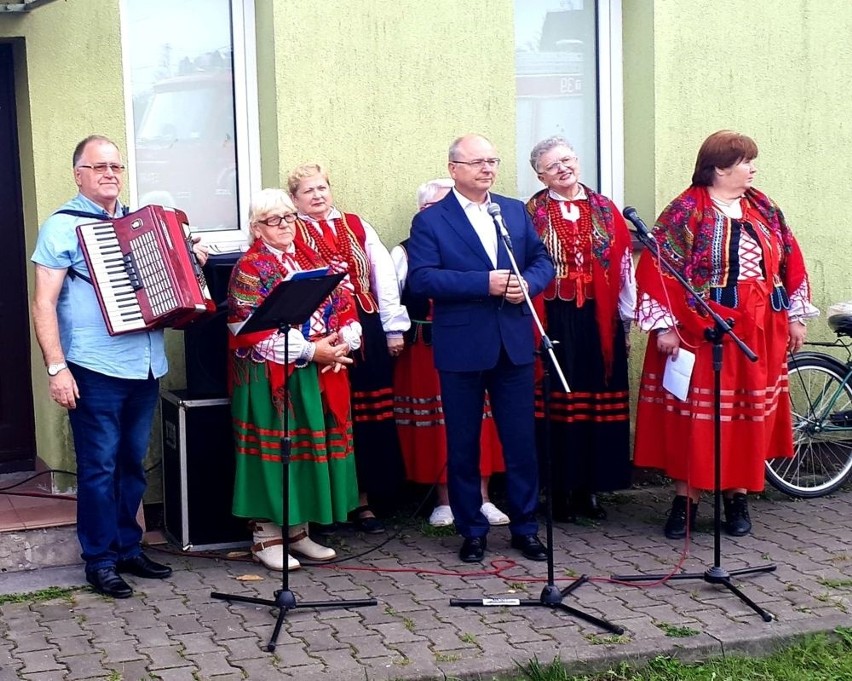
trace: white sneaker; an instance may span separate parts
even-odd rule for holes
[[[454,517],[450,506],[446,505],[436,506],[429,518],[429,525],[436,527],[443,527],[452,525],[454,521]]]
[[[491,502],[486,502],[481,506],[480,511],[487,519],[490,525],[494,526],[507,525],[511,519]]]

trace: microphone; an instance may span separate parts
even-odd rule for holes
[[[626,206],[622,212],[623,216],[633,224],[640,237],[650,237],[650,231],[647,226],[638,214],[637,210],[631,206]]]
[[[512,251],[512,246],[511,239],[502,217],[501,208],[497,203],[493,202],[487,206],[487,213],[491,216],[495,223],[497,230],[498,236],[503,239],[508,249]]]

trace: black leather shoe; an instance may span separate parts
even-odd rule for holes
[[[464,540],[459,553],[460,560],[468,563],[481,562],[484,558],[487,542],[486,537],[467,537]]]
[[[133,594],[133,590],[117,573],[115,567],[111,566],[100,569],[85,572],[87,581],[94,589],[98,593],[117,599],[130,598]]]
[[[165,565],[157,563],[149,558],[143,553],[129,559],[118,561],[116,568],[118,572],[125,572],[141,578],[146,578],[161,579],[169,577],[172,573],[172,569]]]
[[[571,494],[569,505],[571,510],[575,516],[579,516],[595,520],[602,520],[607,518],[607,512],[599,503],[597,497],[594,493],[581,491],[576,491]]]
[[[385,532],[386,528],[382,521],[377,518],[372,510],[368,505],[358,507],[349,513],[349,519],[354,529],[367,534],[380,534]]]
[[[547,550],[545,546],[534,533],[530,535],[513,535],[511,541],[512,548],[519,549],[525,558],[536,561],[545,561],[547,558]]]
[[[698,506],[697,502],[693,502],[685,496],[677,495],[673,500],[671,508],[664,527],[664,533],[667,538],[672,539],[682,539],[686,537],[687,523],[687,515],[689,515],[689,525],[690,535],[694,532]]]
[[[326,524],[310,523],[310,529],[309,536],[317,536],[326,537],[333,536],[337,533],[338,529],[337,523]]]
[[[729,536],[739,537],[746,536],[751,532],[752,526],[747,501],[747,495],[740,493],[736,493],[730,498],[724,498],[725,521],[724,528]]]

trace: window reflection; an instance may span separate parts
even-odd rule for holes
[[[186,212],[194,231],[238,229],[238,206],[230,0],[183,0],[179,4],[169,0],[125,0],[127,43],[135,132],[135,179],[139,205],[158,204],[174,206]]]
[[[516,123],[518,190],[520,196],[529,197],[542,187],[528,163],[530,149],[540,140],[555,135],[561,135],[571,142],[582,163],[582,182],[599,189],[596,0],[515,0],[516,108]]]

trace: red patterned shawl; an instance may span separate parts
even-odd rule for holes
[[[263,301],[276,286],[283,281],[289,272],[274,254],[258,238],[233,268],[229,289],[229,307],[228,322],[244,321]],[[344,423],[349,415],[349,386],[347,373],[329,371],[319,374],[320,387],[327,405],[339,423]],[[320,307],[324,315],[329,333],[336,331],[352,321],[358,321],[358,316],[351,293],[340,285]],[[237,373],[234,361],[235,353],[249,348],[273,335],[277,331],[269,330],[238,336],[229,332],[229,384],[241,380]],[[291,362],[285,366],[272,361],[265,361],[267,374],[276,404],[280,409],[283,405],[283,391],[285,372],[293,372],[294,366]],[[295,259],[301,269],[312,269],[325,264],[318,254],[296,240],[295,245]]]
[[[671,202],[660,215],[652,232],[662,254],[691,284],[703,299],[725,316],[732,316],[731,308],[723,308],[709,299],[712,274],[720,269],[725,253],[715,253],[712,247],[717,215],[706,187],[691,186]],[[782,258],[777,271],[767,271],[767,279],[770,284],[777,275],[789,295],[797,291],[807,276],[802,253],[779,207],[767,195],[750,187],[743,196],[748,204],[745,209],[755,212],[783,246]],[[669,273],[660,274],[653,256],[647,252],[642,252],[637,269],[638,300],[644,293],[670,309],[676,320],[698,338],[709,325],[705,314],[700,311],[691,295],[685,295],[682,288]]]

